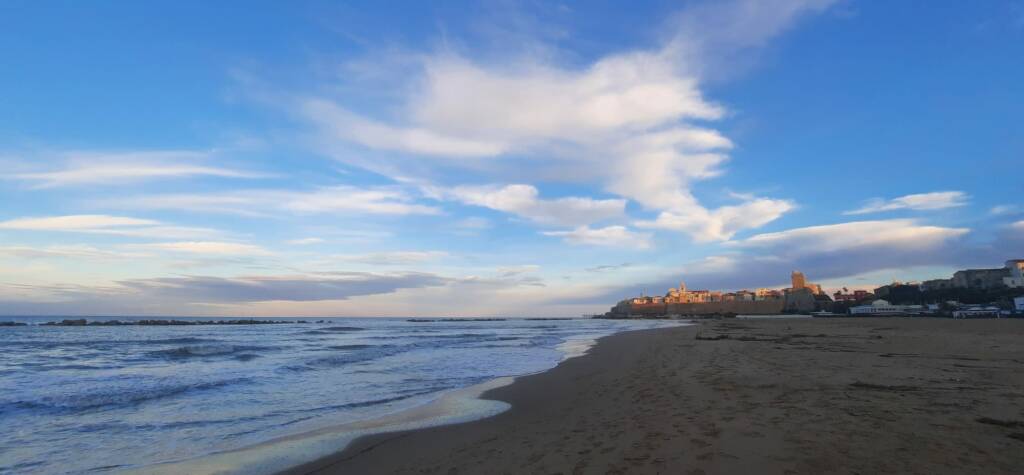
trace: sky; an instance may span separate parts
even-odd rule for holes
[[[1024,257],[1024,1],[954,1],[770,0],[589,2],[132,2],[14,1],[0,5],[0,315],[481,316],[572,316],[603,312],[618,300],[644,292],[657,295],[684,280],[690,288],[721,290],[787,286],[792,269],[832,290],[945,277],[964,267],[1001,267],[1004,260]]]

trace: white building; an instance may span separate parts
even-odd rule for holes
[[[1022,297],[1018,297],[1014,298],[1014,302],[1016,311],[1020,312],[1024,312],[1024,296],[1020,296]]]
[[[1007,260],[1004,266],[1008,269],[1010,276],[1002,278],[1004,283],[1007,287],[1017,288],[1024,287],[1024,259]]]
[[[880,298],[868,305],[855,306],[849,309],[850,314],[857,315],[897,315],[911,313],[921,313],[926,309],[922,306],[918,305],[893,305],[889,302]]]
[[[952,313],[954,319],[973,318],[999,318],[1001,313],[999,308],[990,306],[986,307],[977,306],[975,307],[967,307],[956,310]]]

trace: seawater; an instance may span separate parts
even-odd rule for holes
[[[31,324],[0,329],[0,473],[98,473],[137,469],[244,449],[274,440],[381,417],[429,403],[445,393],[499,378],[547,370],[568,356],[579,354],[596,338],[625,330],[673,325],[669,322],[645,321],[508,319],[499,321],[436,320],[419,322],[386,318],[331,318],[319,323],[180,326],[42,326],[37,324],[61,318],[2,318]]]

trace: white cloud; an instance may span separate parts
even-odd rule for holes
[[[550,225],[575,226],[622,216],[624,213],[626,202],[620,199],[595,200],[590,198],[570,197],[548,200],[540,199],[538,190],[531,185],[515,184],[502,187],[492,186],[459,186],[449,189],[434,188],[427,190],[427,194],[440,198],[454,199],[463,203],[511,213],[538,223]]]
[[[39,188],[46,188],[77,185],[112,184],[140,181],[150,179],[201,176],[209,176],[233,178],[258,178],[267,176],[262,174],[212,166],[202,163],[212,156],[211,152],[179,150],[164,151],[108,152],[68,152],[59,155],[63,166],[57,169],[8,175],[9,178],[32,182]]]
[[[183,241],[181,242],[171,242],[133,245],[134,247],[183,253],[198,254],[229,255],[268,255],[272,253],[263,248],[255,245],[229,242],[207,241]]]
[[[543,232],[544,235],[562,237],[567,243],[586,245],[646,249],[651,248],[650,235],[631,231],[623,226],[610,226],[602,228],[593,228],[586,226],[581,226],[569,231],[555,231]]]
[[[721,107],[705,101],[697,86],[697,79],[677,74],[674,63],[656,53],[637,52],[606,57],[578,72],[536,62],[505,68],[490,69],[462,58],[446,55],[430,58],[424,65],[424,84],[408,105],[416,123],[461,136],[480,136],[501,143],[550,139],[584,141],[589,142],[608,132],[635,131],[682,119],[718,119],[724,114]]]
[[[756,198],[745,202],[739,205],[725,206],[712,210],[695,207],[687,214],[679,214],[667,211],[660,213],[655,221],[638,221],[635,225],[643,228],[668,229],[686,232],[699,241],[724,240],[730,239],[738,231],[748,228],[756,228],[773,221],[795,207],[791,201],[783,200]]]
[[[323,243],[325,239],[314,237],[304,238],[294,239],[286,241],[287,244],[294,245],[310,245],[314,244]]]
[[[353,114],[342,107],[329,101],[317,99],[308,99],[301,105],[304,115],[314,119],[325,135],[347,141],[351,141],[370,148],[441,156],[470,157],[492,156],[504,152],[504,145],[479,140],[465,139],[441,134],[424,128],[392,126]]]
[[[334,99],[308,97],[291,105],[321,132],[320,145],[327,154],[354,165],[389,174],[424,175],[424,181],[433,181],[430,160],[441,159],[444,167],[463,167],[495,177],[507,177],[509,170],[526,169],[553,181],[586,182],[665,214],[650,227],[678,230],[701,240],[727,240],[738,230],[762,226],[794,208],[792,203],[777,199],[755,200],[717,209],[704,207],[691,192],[692,182],[722,175],[731,141],[704,123],[724,118],[727,109],[705,97],[700,87],[703,62],[719,48],[744,49],[760,45],[806,14],[823,11],[832,0],[788,0],[765,5],[750,1],[716,2],[687,10],[670,22],[676,34],[659,47],[607,55],[579,68],[563,67],[541,57],[518,57],[507,61],[485,63],[451,52],[423,55],[412,74],[404,68],[395,119],[363,117]],[[552,204],[558,209],[537,209],[531,185],[511,185],[525,188],[481,191],[464,189],[466,199],[546,224],[588,225],[593,218],[565,221],[567,210],[581,209],[601,216],[615,214],[618,204],[608,200]],[[378,154],[367,160],[365,153],[338,153],[351,144],[404,154]],[[505,202],[517,198],[526,202]],[[414,161],[407,154],[419,155]]]
[[[969,197],[966,193],[959,191],[944,191],[927,193],[907,195],[889,200],[877,199],[870,200],[862,207],[858,209],[844,212],[845,215],[857,215],[904,209],[913,210],[937,210],[965,206]]]
[[[324,264],[351,263],[374,265],[405,265],[418,264],[426,262],[435,261],[449,256],[449,253],[442,251],[390,251],[386,252],[381,252],[361,254],[339,254],[327,256],[319,261]]]
[[[673,47],[699,56],[699,63],[708,63],[712,66],[721,66],[720,59],[714,58],[731,59],[733,54],[747,49],[759,47],[789,28],[800,18],[809,14],[821,13],[839,0],[723,0],[691,4],[677,15],[670,24],[673,31]]]
[[[279,196],[283,198],[280,207],[302,213],[328,213],[341,212],[402,215],[415,214],[439,214],[440,210],[433,207],[412,203],[412,197],[400,189],[384,187],[366,189],[347,186],[327,187],[312,192],[284,193]]]
[[[429,215],[440,214],[441,210],[435,207],[416,203],[409,193],[397,187],[376,187],[364,188],[349,186],[334,186],[305,191],[271,190],[245,190],[219,193],[193,194],[165,194],[136,196],[125,199],[109,199],[93,202],[97,205],[125,209],[166,209],[213,213],[224,213],[257,216],[272,216],[283,212],[303,214],[336,214]]]
[[[145,257],[147,254],[126,252],[109,251],[86,245],[55,245],[43,247],[19,246],[0,246],[0,256],[29,259],[42,258],[75,259],[105,260],[110,259],[131,259]]]
[[[1020,220],[1022,221],[1018,221],[1011,224],[1010,227],[1019,231],[1024,232],[1024,220]]]
[[[61,216],[26,218],[19,218],[0,222],[0,229],[6,229],[30,231],[72,232],[153,238],[176,239],[202,238],[220,235],[218,231],[205,228],[173,226],[164,225],[157,221],[145,219],[104,215],[68,215]]]
[[[860,248],[883,247],[892,250],[918,250],[931,248],[967,234],[970,229],[920,225],[915,220],[905,219],[864,221],[799,228],[775,233],[760,234],[730,244],[739,247],[772,249],[774,253],[791,254],[802,254],[847,251]]]
[[[525,274],[535,273],[541,269],[541,266],[532,264],[525,264],[523,265],[497,267],[496,271],[499,276],[505,278],[519,276]]]
[[[996,216],[1016,213],[1020,211],[1020,206],[1014,205],[998,205],[991,208],[989,213]]]
[[[112,228],[146,226],[155,225],[159,223],[151,220],[104,215],[68,215],[62,216],[31,218],[19,218],[0,222],[0,228],[9,229],[47,231],[65,231],[90,230]]]
[[[459,220],[455,223],[455,227],[466,230],[480,230],[492,228],[492,224],[488,219],[480,217],[470,217]]]

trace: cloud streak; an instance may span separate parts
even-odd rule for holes
[[[216,237],[222,233],[215,230],[206,228],[175,226],[169,226],[153,220],[107,215],[67,215],[61,216],[18,218],[0,222],[0,229],[42,232],[67,232],[167,239],[187,239]]]
[[[634,232],[623,226],[611,226],[600,228],[592,228],[588,226],[581,226],[569,231],[549,231],[543,232],[544,235],[563,238],[567,243],[579,245],[641,249],[649,249],[651,245],[651,236],[647,234]]]
[[[207,165],[203,163],[213,157],[211,152],[180,150],[161,151],[99,152],[68,152],[60,155],[64,165],[58,169],[8,175],[9,178],[32,183],[37,188],[49,188],[82,185],[117,184],[157,179],[180,178],[203,176],[244,179],[263,178],[269,175]]]
[[[967,204],[969,197],[966,193],[959,191],[944,191],[938,192],[905,195],[891,200],[875,199],[869,201],[861,208],[844,212],[843,215],[858,215],[875,213],[898,210],[910,210],[927,211],[961,207]]]
[[[441,199],[452,199],[466,204],[484,207],[513,214],[537,223],[547,225],[570,226],[582,225],[623,216],[625,211],[626,201],[619,199],[610,199],[598,200],[580,197],[569,197],[547,200],[539,198],[539,191],[531,185],[515,184],[501,187],[497,186],[459,186],[448,189],[433,187],[426,189],[427,194]]]
[[[289,214],[312,215],[320,214],[359,215],[365,214],[402,216],[407,215],[436,215],[442,213],[439,208],[415,202],[416,197],[398,186],[377,187],[333,186],[306,190],[244,190],[216,193],[162,194],[136,196],[125,199],[97,201],[94,205],[124,209],[163,210],[187,210],[196,212],[234,214],[249,216],[273,216],[285,213]]]

